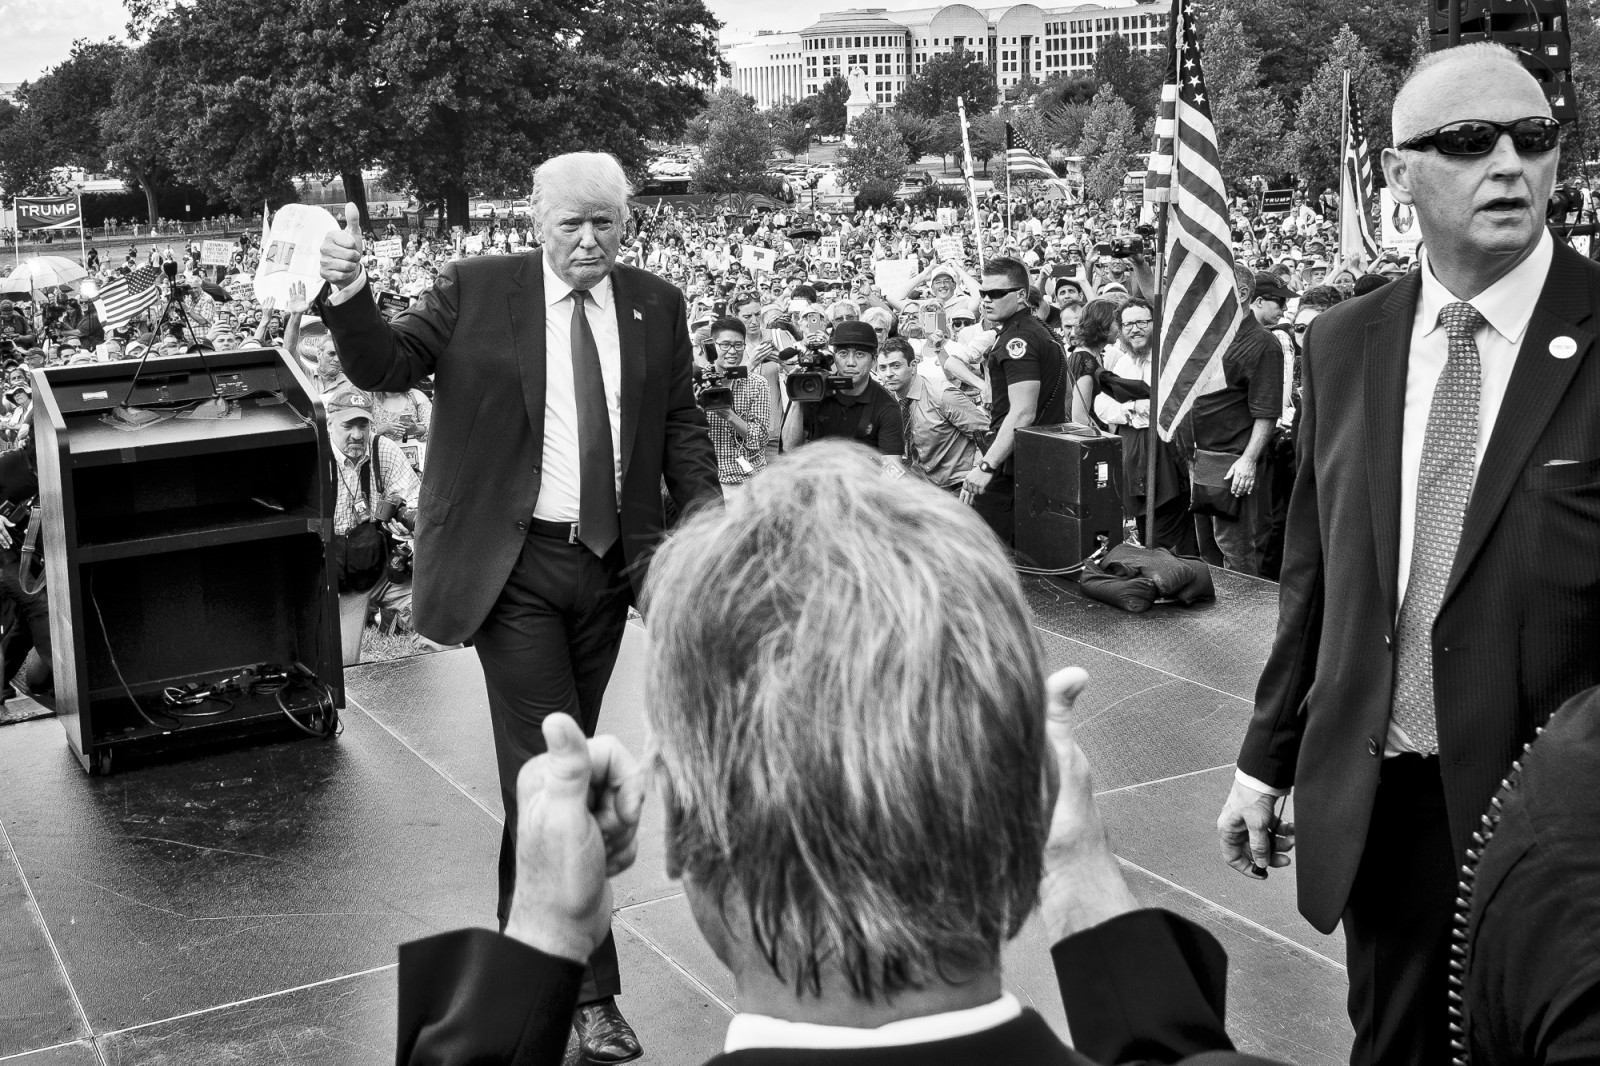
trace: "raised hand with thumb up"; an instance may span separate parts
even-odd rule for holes
[[[320,276],[337,288],[342,288],[355,282],[361,273],[362,245],[359,211],[354,202],[347,202],[345,209],[346,227],[342,230],[332,230],[324,237],[320,253]]]
[[[526,762],[517,780],[518,815],[515,888],[506,934],[549,954],[583,963],[603,942],[610,926],[612,896],[608,878],[631,865],[636,851],[636,834],[643,803],[643,781],[635,758],[613,737],[585,738],[577,723],[568,715],[558,713],[547,716],[541,725],[548,751]]]

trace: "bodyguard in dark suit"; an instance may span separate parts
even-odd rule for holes
[[[1600,680],[1600,358],[1594,348],[1600,267],[1553,241],[1543,220],[1557,170],[1559,134],[1540,88],[1508,50],[1476,43],[1428,56],[1402,88],[1394,108],[1394,148],[1384,152],[1384,172],[1397,200],[1415,206],[1426,250],[1420,271],[1322,314],[1306,336],[1297,481],[1288,519],[1279,626],[1219,828],[1229,864],[1255,877],[1287,862],[1293,827],[1273,828],[1276,804],[1293,787],[1302,867],[1297,881],[1301,912],[1324,933],[1342,921],[1347,941],[1355,1063],[1433,1063],[1449,1061],[1448,944],[1456,878],[1488,800],[1515,754],[1563,700]]]
[[[1045,685],[1039,642],[1017,577],[981,518],[928,483],[882,478],[875,454],[851,443],[813,443],[749,485],[737,508],[705,510],[682,526],[656,560],[650,598],[651,723],[666,823],[667,862],[709,947],[732,972],[740,1004],[717,1065],[944,1066],[1195,1060],[1223,1066],[1254,1061],[1233,1053],[1222,1023],[1226,957],[1209,934],[1174,914],[1140,909],[1123,881],[1096,807],[1087,763],[1072,734],[1072,702],[1087,679],[1081,670],[1062,670]],[[589,739],[564,715],[544,721],[549,750],[521,771],[517,891],[504,936],[480,930],[444,934],[401,947],[398,1064],[559,1063],[583,960],[608,929],[611,875],[631,863],[644,790],[637,767],[613,737]],[[1076,1052],[1003,988],[999,954],[1037,905],[1050,936]],[[933,573],[913,530],[933,530],[965,566]]]
[[[592,735],[632,602],[644,587],[647,559],[663,532],[661,480],[681,508],[720,495],[714,451],[691,390],[692,360],[683,298],[676,288],[642,271],[614,264],[627,220],[628,184],[614,157],[580,152],[547,161],[534,175],[533,200],[543,247],[521,255],[468,258],[449,264],[419,304],[386,324],[360,268],[360,239],[355,222],[323,244],[323,277],[334,285],[323,311],[349,380],[363,388],[402,392],[432,373],[436,392],[418,515],[413,607],[417,631],[443,644],[472,641],[485,673],[506,815],[500,867],[500,920],[508,917],[514,869],[517,772],[544,745],[539,725],[549,713],[567,713]],[[578,999],[585,1051],[597,1061],[626,1061],[640,1050],[613,1001],[621,986],[610,936],[599,944]]]

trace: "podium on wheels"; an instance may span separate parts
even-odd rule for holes
[[[278,349],[253,349],[132,361],[39,369],[32,371],[41,514],[40,545],[48,578],[57,711],[72,752],[95,775],[150,755],[269,734],[332,736],[344,701],[336,585],[327,563],[333,511],[332,455],[319,399],[291,357]]]

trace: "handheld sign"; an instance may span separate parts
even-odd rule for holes
[[[956,210],[952,207],[939,207],[936,212],[937,223],[942,227],[949,228],[956,225]]]
[[[292,285],[303,286],[305,300],[314,297],[324,284],[320,274],[320,249],[324,236],[339,229],[339,223],[330,212],[322,208],[299,204],[285,204],[274,216],[255,276],[254,284],[256,296],[263,301],[272,299],[279,308],[289,306]]]
[[[942,261],[947,261],[961,262],[965,256],[964,243],[961,237],[956,235],[952,235],[939,238],[934,245],[937,256]]]
[[[840,260],[840,239],[836,236],[823,236],[818,243],[818,257],[825,260],[836,261]]]
[[[410,300],[400,294],[391,292],[379,293],[378,302],[379,311],[386,320],[392,321],[402,312],[410,308]]]
[[[883,259],[874,264],[875,277],[879,287],[886,291],[892,288],[904,288],[919,270],[916,259]]]
[[[1388,187],[1380,190],[1382,244],[1385,248],[1392,249],[1409,257],[1415,257],[1417,248],[1421,241],[1421,234],[1413,206],[1397,202]]]
[[[231,262],[233,254],[237,251],[237,246],[232,242],[216,240],[204,240],[201,246],[201,266],[226,266]]]
[[[776,255],[775,250],[754,246],[746,246],[741,255],[741,262],[752,274],[767,273],[772,273],[775,267]]]
[[[403,257],[403,240],[397,237],[376,241],[374,248],[374,254],[379,258],[397,260]]]
[[[1274,213],[1281,214],[1290,212],[1292,205],[1293,189],[1268,189],[1262,195],[1261,210],[1263,214]]]

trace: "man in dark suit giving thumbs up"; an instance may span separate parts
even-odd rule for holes
[[[322,247],[323,313],[348,378],[360,388],[400,392],[433,374],[435,401],[417,517],[413,620],[420,633],[443,644],[473,642],[485,674],[505,811],[498,914],[503,928],[509,916],[515,864],[517,771],[545,748],[541,725],[552,712],[568,714],[592,736],[631,605],[643,589],[648,557],[663,532],[662,481],[681,509],[721,496],[714,451],[691,389],[692,359],[682,294],[647,272],[615,264],[628,219],[629,184],[614,156],[578,152],[546,161],[535,173],[531,199],[543,246],[521,255],[476,257],[449,263],[417,305],[386,323],[364,272],[354,205],[347,207],[348,229],[328,235]],[[640,1054],[639,1043],[614,1004],[620,987],[615,948],[608,934],[586,969],[576,1020],[586,1055],[595,1062],[624,1062]]]

